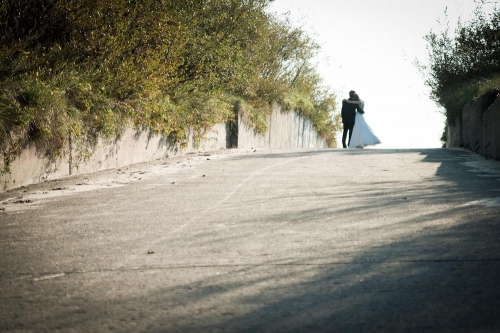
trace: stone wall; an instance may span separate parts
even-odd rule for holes
[[[47,180],[63,178],[72,175],[90,173],[163,158],[195,152],[206,151],[212,151],[236,146],[235,141],[238,148],[326,148],[327,144],[316,132],[311,122],[298,115],[295,111],[284,112],[278,105],[274,105],[272,114],[268,118],[268,130],[261,135],[245,125],[241,112],[238,116],[237,140],[231,140],[231,133],[229,124],[217,124],[208,131],[202,141],[195,145],[192,132],[189,136],[187,146],[182,148],[177,144],[173,144],[164,136],[153,134],[147,128],[137,129],[127,128],[122,135],[111,140],[100,140],[92,152],[90,159],[84,159],[85,150],[73,143],[69,143],[62,151],[61,157],[52,160],[48,158],[33,145],[24,149],[20,155],[15,158],[11,165],[11,173],[0,175],[1,186],[0,191],[3,191]]]
[[[500,160],[500,99],[497,99],[485,112],[481,112],[479,102],[470,102],[464,107],[461,119],[457,119],[456,123],[448,126],[447,140],[446,147],[462,147],[485,156],[495,159]]]

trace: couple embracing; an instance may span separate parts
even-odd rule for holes
[[[366,146],[375,145],[381,143],[378,137],[373,132],[366,122],[363,116],[364,112],[364,102],[359,97],[354,90],[349,92],[349,99],[344,99],[342,102],[341,117],[344,126],[342,140],[343,148],[362,148]],[[348,131],[349,133],[349,140],[346,146],[346,140]]]

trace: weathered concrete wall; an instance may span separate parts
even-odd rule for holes
[[[36,150],[35,146],[29,146],[12,162],[10,174],[0,175],[1,191],[7,190],[47,180],[63,178],[72,175],[90,173],[163,158],[170,156],[187,154],[193,152],[224,149],[230,146],[230,130],[228,124],[217,124],[206,133],[204,139],[197,146],[192,134],[190,134],[187,146],[183,148],[176,144],[172,144],[165,136],[152,134],[148,129],[135,129],[129,128],[120,136],[110,141],[101,140],[93,150],[90,159],[84,159],[85,150],[74,143],[65,147],[62,152],[62,157],[51,160]],[[276,105],[268,118],[269,130],[260,135],[244,124],[243,117],[239,113],[238,120],[238,148],[320,148],[327,147],[326,141],[318,135],[310,121],[305,120],[294,111],[284,112]]]
[[[497,99],[484,113],[480,111],[479,102],[474,103],[470,102],[464,107],[461,121],[458,120],[455,125],[448,125],[447,143],[446,144],[447,147],[463,147],[469,150],[494,159],[500,160],[500,99]]]
[[[239,114],[238,125],[238,148],[328,148],[327,143],[316,131],[311,121],[305,119],[293,110],[286,112],[278,105],[274,105],[272,113],[268,118],[268,129],[265,133],[259,134],[245,124],[242,113]]]
[[[481,131],[482,135],[481,140],[480,154],[499,160],[500,160],[500,99],[497,99],[494,104],[483,113],[482,118],[483,119]]]
[[[193,134],[190,134],[187,146],[183,148],[176,144],[172,144],[165,136],[152,134],[148,129],[137,129],[127,128],[122,135],[112,140],[100,140],[92,152],[90,159],[84,159],[85,149],[73,143],[71,147],[67,145],[62,152],[62,157],[51,160],[36,150],[34,144],[28,147],[12,162],[10,174],[0,175],[2,190],[6,190],[53,179],[57,179],[72,175],[83,174],[100,171],[177,155],[200,151],[207,151],[226,148],[227,124],[218,124],[206,133],[206,138],[196,147],[194,143]]]
[[[447,148],[458,147],[463,147],[463,139],[461,118],[457,118],[455,122],[456,123],[452,125],[450,124],[448,125],[447,136],[446,146]]]
[[[214,150],[222,148],[226,148],[226,124],[217,124],[211,130],[206,133],[206,138],[200,143],[199,148],[195,146],[192,132],[189,136],[187,146],[182,148],[177,144],[173,144],[164,136],[152,134],[148,129],[144,129],[134,130],[129,128],[118,138],[113,142],[105,141],[101,141],[93,152],[92,157],[88,162],[78,162],[73,155],[72,168],[72,173],[87,173],[120,167],[127,165],[164,158],[168,156],[180,155],[192,152]]]
[[[468,102],[466,106],[464,107],[462,117],[462,126],[463,144],[465,148],[474,152],[478,152],[480,148],[481,144],[482,113],[479,107],[478,103]]]

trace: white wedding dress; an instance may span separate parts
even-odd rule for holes
[[[368,146],[379,144],[381,143],[380,139],[375,135],[373,131],[366,122],[362,113],[356,113],[355,120],[355,124],[353,130],[351,139],[349,144],[349,148],[362,148]],[[364,101],[360,100],[361,104],[361,109],[365,110],[364,109]]]

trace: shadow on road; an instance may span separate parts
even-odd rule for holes
[[[118,316],[123,329],[130,329],[137,322],[149,324],[137,327],[138,331],[157,332],[434,332],[494,332],[500,330],[500,227],[498,207],[482,207],[466,203],[496,196],[497,183],[481,171],[474,173],[456,161],[466,157],[468,153],[442,150],[422,150],[423,163],[440,163],[436,173],[427,183],[400,184],[397,180],[374,179],[369,189],[353,186],[351,194],[362,202],[357,207],[341,208],[334,205],[345,193],[332,194],[312,191],[309,195],[320,197],[324,203],[304,211],[267,215],[267,220],[285,222],[289,225],[332,223],[349,217],[349,224],[337,228],[352,228],[352,233],[342,232],[349,237],[337,244],[326,234],[323,241],[310,246],[301,242],[304,256],[275,259],[259,259],[258,263],[220,265],[221,274],[201,277],[169,288],[155,287],[153,291],[144,295],[105,301],[84,310],[67,310],[56,318],[45,318],[44,323],[55,330],[62,330],[110,316]],[[357,151],[323,151],[286,154],[269,154],[264,157],[274,159],[336,153],[347,154],[402,154],[416,150],[374,150]],[[203,246],[210,237],[199,234],[185,241],[189,247]],[[242,233],[232,240],[220,234],[218,242],[244,242],[251,233]],[[146,319],[128,315],[133,311],[155,314]],[[421,205],[436,206],[424,215],[415,211]],[[369,224],[370,216],[384,216],[385,222]],[[186,275],[204,267],[184,267]],[[137,270],[125,274],[137,274],[147,281],[147,274]],[[121,315],[112,312],[114,308],[131,309]],[[253,154],[235,159],[262,158]],[[161,273],[167,278],[172,271],[165,268]],[[255,223],[250,216],[243,224]],[[365,227],[359,227],[356,221],[364,222]],[[359,246],[349,247],[355,241]]]

